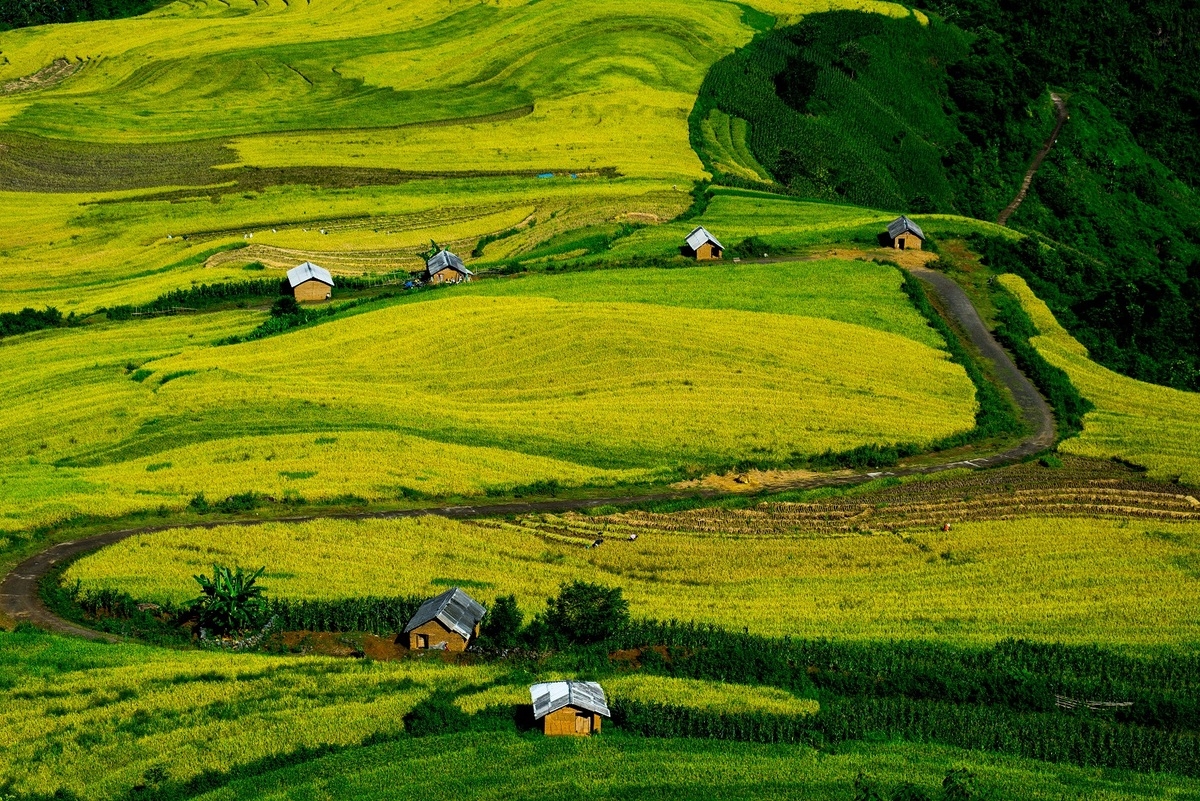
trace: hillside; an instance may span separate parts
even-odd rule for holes
[[[1066,325],[1102,364],[1136,378],[1192,390],[1200,388],[1200,236],[1193,156],[1200,148],[1191,100],[1198,69],[1195,11],[1114,9],[1098,31],[1081,6],[1044,7],[1033,13],[981,3],[945,3],[927,22],[845,12],[810,17],[796,26],[775,28],[719,62],[707,76],[691,118],[693,144],[720,181],[745,186],[774,184],[792,194],[907,212],[953,212],[991,221],[1015,197],[1029,161],[1055,127],[1051,89],[1065,96],[1070,117],[1009,224],[1020,231],[1041,233],[1060,246],[1058,256],[1042,261],[1023,256],[996,260],[998,270],[1022,269]],[[1159,37],[1149,41],[1139,26],[1158,21]],[[1140,53],[1136,64],[1123,57],[1127,47]],[[735,155],[734,139],[744,144],[743,156]]]
[[[0,0],[0,712],[0,801],[170,801],[255,798],[835,799],[869,801],[1200,798],[1200,360],[1195,4],[945,0],[923,9],[876,0],[147,0]],[[1013,216],[1000,218],[1047,139],[1050,149]],[[285,273],[305,260],[314,283],[291,287]],[[905,245],[886,232],[904,212]],[[702,226],[707,244],[682,246]]]

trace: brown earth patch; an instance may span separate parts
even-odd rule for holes
[[[20,94],[47,88],[59,84],[75,73],[83,66],[83,62],[60,58],[33,74],[9,81],[0,86],[0,96],[6,96]]]
[[[728,493],[753,493],[791,488],[802,482],[832,475],[851,475],[851,471],[841,471],[833,473],[820,473],[804,470],[748,470],[721,474],[711,474],[700,478],[676,483],[671,487],[682,490],[693,489],[713,490]]]

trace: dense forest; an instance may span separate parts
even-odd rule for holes
[[[1200,23],[1198,4],[1095,5],[946,0],[928,23],[846,11],[811,16],[797,25],[769,31],[715,65],[707,76],[691,118],[693,143],[719,181],[745,185],[747,178],[725,175],[710,153],[702,124],[718,111],[749,122],[748,148],[787,193],[911,213],[957,213],[993,221],[1016,193],[1029,161],[1055,127],[1051,89],[1065,96],[1071,117],[1009,226],[1041,236],[1042,248],[1013,252],[997,241],[984,248],[994,266],[1022,273],[1099,362],[1135,378],[1200,391],[1200,201],[1195,194],[1200,138],[1200,64],[1196,44]]]
[[[171,0],[0,0],[0,30],[46,24],[122,18],[141,14],[165,4]]]

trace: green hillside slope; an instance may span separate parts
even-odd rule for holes
[[[1009,224],[1020,230],[1037,231],[1067,247],[1059,261],[1018,259],[1069,328],[1103,364],[1134,377],[1187,389],[1200,389],[1200,200],[1193,191],[1188,146],[1198,144],[1187,128],[1194,88],[1167,95],[1183,75],[1200,75],[1194,39],[1166,26],[1158,54],[1131,70],[1164,92],[1164,107],[1152,123],[1139,112],[1147,101],[1101,80],[1119,70],[1123,49],[1102,47],[1086,69],[1064,62],[1058,50],[1032,60],[1030,40],[1051,49],[1050,25],[1067,25],[1069,14],[1045,12],[1017,30],[1015,10],[996,11],[1001,34],[975,18],[953,13],[950,3],[945,18],[968,26],[964,29],[935,15],[928,23],[846,12],[809,17],[797,26],[775,29],[717,63],[706,78],[691,118],[692,139],[705,162],[727,184],[762,184],[741,162],[730,165],[729,147],[714,139],[713,130],[749,130],[745,137],[753,163],[764,165],[788,193],[906,212],[953,212],[993,221],[1016,195],[1029,162],[1056,126],[1051,88],[1064,95],[1071,117]],[[1163,49],[1182,35],[1178,75],[1167,66]],[[1081,25],[1054,30],[1071,46],[1082,34]],[[1143,39],[1135,29],[1120,40],[1131,48]]]

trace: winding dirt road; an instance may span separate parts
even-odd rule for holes
[[[1054,130],[1032,161],[1024,177],[1020,190],[1009,205],[999,213],[997,223],[1002,226],[1006,226],[1008,220],[1019,207],[1027,195],[1034,177],[1050,151],[1053,147],[1062,129],[1069,117],[1065,101],[1059,94],[1052,92],[1051,98],[1056,108],[1057,120]]]
[[[694,496],[694,491],[650,495],[447,507],[368,513],[346,513],[236,522],[218,522],[178,526],[152,526],[110,532],[54,545],[24,561],[0,581],[0,611],[18,621],[26,621],[53,632],[95,640],[116,641],[120,638],[78,626],[53,614],[40,599],[39,582],[55,565],[135,535],[177,528],[211,528],[224,525],[251,526],[271,522],[302,522],[317,519],[387,519],[437,515],[454,519],[465,519],[542,512],[563,512],[597,507]],[[1056,434],[1053,413],[1045,400],[987,329],[965,292],[946,275],[923,267],[910,270],[931,290],[978,350],[995,365],[997,376],[1011,392],[1033,434],[1016,447],[989,457],[889,470],[824,476],[797,481],[791,487],[799,489],[860,484],[882,476],[899,476],[934,473],[957,468],[979,469],[999,466],[1031,456],[1053,446]]]

